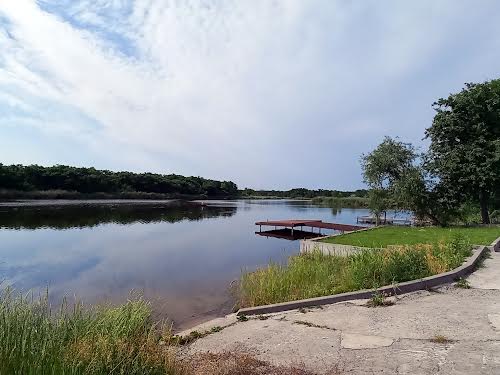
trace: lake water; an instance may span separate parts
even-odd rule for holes
[[[136,202],[132,205],[109,202],[58,204],[29,204],[19,207],[0,206],[0,277],[4,285],[12,285],[19,290],[40,290],[48,287],[52,300],[57,302],[64,296],[75,296],[87,303],[100,303],[104,301],[118,303],[125,301],[133,290],[144,295],[153,305],[156,317],[171,318],[179,330],[231,311],[233,303],[229,290],[230,281],[237,279],[243,270],[252,270],[271,261],[285,261],[289,255],[298,253],[299,241],[259,236],[254,222],[265,220],[300,219],[318,219],[330,222],[355,224],[357,216],[368,215],[367,209],[337,209],[317,207],[306,201],[264,200],[207,201],[205,206],[159,202]]]

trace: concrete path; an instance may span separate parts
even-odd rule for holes
[[[496,253],[485,261],[485,267],[478,270],[469,279],[472,289],[463,289],[450,285],[432,291],[418,292],[399,297],[392,306],[374,308],[365,306],[366,301],[354,301],[326,306],[320,309],[298,310],[252,318],[244,322],[238,322],[233,314],[195,329],[199,331],[209,330],[212,326],[227,327],[194,342],[184,350],[188,353],[236,351],[253,354],[258,358],[279,365],[302,364],[306,369],[320,373],[385,374],[500,374],[500,254]]]
[[[473,288],[488,289],[500,289],[500,252],[491,252],[491,258],[487,259],[484,267],[469,276],[468,280]]]

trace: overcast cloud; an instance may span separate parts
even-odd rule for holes
[[[432,101],[462,87],[462,83],[497,78],[500,72],[500,2],[493,0],[364,1],[302,0],[167,1],[159,0],[0,0],[0,163],[66,164],[111,169],[183,174],[233,180],[241,187],[267,188],[318,187],[346,189],[361,187],[359,155],[370,150],[387,134],[420,144],[425,129],[432,122]]]

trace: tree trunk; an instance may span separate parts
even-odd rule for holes
[[[485,224],[490,224],[490,221],[488,209],[489,196],[489,192],[482,190],[480,193],[480,203],[481,213],[482,223]]]

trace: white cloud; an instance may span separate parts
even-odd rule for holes
[[[453,49],[470,32],[483,39],[475,40],[476,53],[491,44],[491,30],[500,31],[486,6],[480,9],[473,1],[465,1],[459,6],[453,1],[386,2],[308,1],[178,1],[125,0],[71,1],[58,8],[55,1],[16,0],[0,2],[0,12],[9,22],[9,33],[0,34],[0,83],[14,86],[81,113],[87,118],[93,139],[87,142],[96,150],[107,147],[106,157],[124,158],[123,152],[111,152],[127,147],[131,155],[143,155],[128,161],[130,168],[203,175],[209,177],[233,179],[243,185],[266,186],[286,186],[296,182],[299,170],[303,184],[349,186],[359,184],[358,156],[378,138],[397,130],[413,139],[429,124],[422,124],[418,130],[402,127],[405,111],[399,99],[416,85],[428,88],[429,94],[418,90],[414,97],[408,97],[408,105],[423,105],[421,120],[429,120],[428,106],[439,95],[444,95],[435,77],[450,74],[441,84],[456,85],[475,79],[466,73],[487,67],[491,70],[490,61],[498,61],[499,54],[491,54],[484,60],[465,67],[463,59],[471,58]],[[312,165],[324,172],[325,179],[303,181]],[[22,96],[14,97],[12,92],[0,98],[0,103],[22,103]],[[445,66],[447,55],[462,59],[457,65]],[[43,128],[51,127],[49,113],[39,120]],[[75,131],[89,135],[81,122]],[[344,159],[342,170],[332,167]],[[131,46],[134,53],[124,53]],[[493,7],[495,2],[484,2]]]

